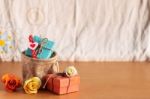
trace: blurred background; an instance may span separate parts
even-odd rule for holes
[[[20,61],[21,57],[21,52],[27,48],[28,44],[28,37],[30,34],[45,37],[55,42],[55,51],[58,53],[60,60],[79,61],[144,61],[149,60],[150,54],[150,0],[0,0],[0,57],[1,61]]]

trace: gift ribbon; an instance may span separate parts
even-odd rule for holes
[[[49,77],[47,79],[43,86],[44,90],[50,78],[52,78],[52,91],[54,91],[54,79],[58,77],[59,76],[63,76],[65,74],[63,73],[59,73],[54,76],[54,75],[47,76]],[[69,76],[68,79],[69,77],[69,81],[66,92],[67,94],[70,86],[70,82],[71,80]]]
[[[67,94],[70,86],[70,80],[71,80],[69,76],[69,81],[66,92]]]
[[[42,48],[48,41],[48,39],[47,38],[43,38],[42,41],[41,41],[36,49],[36,50],[38,54],[42,52]]]
[[[42,51],[42,49],[43,47],[48,50],[52,50],[46,47],[43,46],[48,42],[48,39],[47,38],[43,38],[36,49],[34,50],[36,51],[32,51],[32,56],[34,57],[38,55],[36,54],[40,54]]]

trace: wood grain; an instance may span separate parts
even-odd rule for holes
[[[29,95],[24,93],[22,89],[19,89],[17,92],[11,93],[4,91],[4,89],[2,85],[2,83],[0,83],[0,99],[49,99],[47,98],[54,99],[150,99],[150,63],[146,62],[141,63],[139,62],[73,62],[75,63],[69,62],[60,62],[60,70],[62,71],[66,66],[71,65],[75,65],[77,68],[81,77],[80,91],[78,92],[65,95],[56,95],[47,91],[39,91],[39,93],[35,95]],[[22,77],[22,72],[21,74],[22,68],[21,63],[2,63],[1,61],[0,66],[0,77],[5,73],[14,73],[21,77]]]

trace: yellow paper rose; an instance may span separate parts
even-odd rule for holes
[[[25,81],[24,86],[23,87],[26,93],[29,94],[33,94],[37,93],[39,88],[40,88],[41,84],[41,82],[40,78],[36,77],[33,77]]]
[[[73,66],[69,66],[65,69],[64,73],[65,71],[66,76],[70,77],[73,76],[77,75],[78,73],[75,67]]]

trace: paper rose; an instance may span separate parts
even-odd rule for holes
[[[14,91],[21,86],[21,82],[20,78],[19,78],[13,74],[6,74],[2,76],[2,81],[4,84],[6,90],[9,91]]]
[[[41,84],[41,81],[39,77],[33,77],[25,81],[25,82],[23,87],[26,93],[29,94],[33,94],[37,93],[39,88],[40,88]]]
[[[65,69],[64,73],[65,71],[66,76],[70,77],[73,76],[77,75],[78,73],[75,67],[73,66],[69,66]]]

